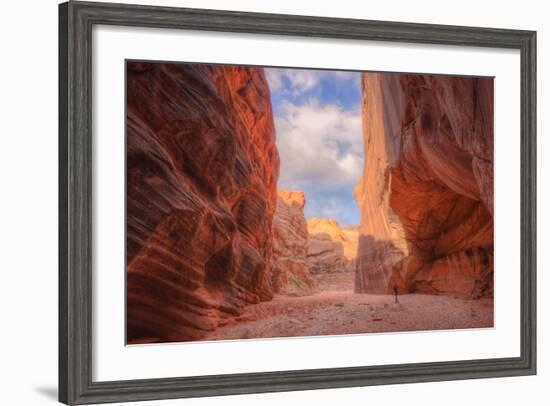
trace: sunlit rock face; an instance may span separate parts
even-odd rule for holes
[[[340,272],[351,271],[355,269],[355,258],[357,254],[358,235],[358,231],[357,227],[341,227],[335,219],[327,218],[312,218],[307,220],[307,225],[309,236],[307,258],[311,274],[330,273],[336,273]]]
[[[272,264],[273,286],[275,292],[293,295],[300,295],[310,293],[315,283],[310,275],[307,262],[307,250],[308,232],[303,210],[305,203],[305,197],[303,192],[290,190],[277,189],[277,201],[273,225],[273,260]]]
[[[129,342],[165,341],[183,341],[200,337],[239,312],[244,305],[270,299],[273,294],[270,266],[272,254],[272,221],[275,208],[279,158],[274,142],[274,128],[268,87],[262,69],[185,64],[145,63],[128,62],[127,83],[127,333]]]
[[[456,293],[474,297],[492,295],[493,249],[493,79],[420,75],[364,73],[362,79],[362,105],[365,160],[363,176],[353,192],[360,208],[361,220],[356,275],[356,292],[389,293],[395,283],[402,292]]]

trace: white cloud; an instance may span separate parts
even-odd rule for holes
[[[333,218],[337,220],[341,226],[359,223],[359,212],[355,201],[351,196],[351,191],[348,193],[344,193],[328,195],[312,193],[314,194],[306,194],[306,202],[304,214],[305,214],[306,218],[318,217],[325,218]]]
[[[342,202],[337,200],[334,198],[329,198],[324,201],[320,211],[323,215],[323,217],[330,218],[337,218],[341,217],[342,213],[346,208],[342,206]]]
[[[320,82],[322,73],[318,71],[310,70],[286,69],[266,69],[266,76],[271,90],[275,92],[285,89],[284,84],[284,77],[290,84],[289,90],[294,95],[298,95],[307,92]]]
[[[273,92],[278,91],[282,89],[284,84],[283,81],[283,69],[276,69],[264,68],[265,76],[271,91]]]
[[[359,75],[355,72],[319,70],[290,69],[275,68],[266,68],[265,70],[267,81],[272,92],[282,91],[290,93],[294,96],[298,96],[307,92],[312,89],[324,79],[333,77],[336,80],[359,80]],[[285,87],[285,78],[291,86]]]
[[[314,186],[331,187],[353,186],[361,175],[363,166],[363,146],[361,124],[361,114],[359,108],[351,111],[343,110],[340,106],[333,104],[320,105],[316,99],[311,99],[306,104],[298,106],[286,101],[280,106],[279,113],[275,118],[277,145],[281,159],[280,184],[286,187],[307,188]]]

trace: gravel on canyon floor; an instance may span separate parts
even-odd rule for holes
[[[304,336],[332,335],[407,331],[436,330],[493,327],[493,300],[488,298],[472,299],[441,295],[413,294],[400,295],[396,304],[392,295],[355,294],[349,284],[326,277],[321,282],[322,289],[311,295],[298,297],[277,295],[270,301],[248,306],[240,316],[207,335],[203,340],[213,340]]]

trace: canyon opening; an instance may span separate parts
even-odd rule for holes
[[[487,77],[252,67],[228,65],[126,61],[126,344],[270,338],[493,327],[493,78]]]

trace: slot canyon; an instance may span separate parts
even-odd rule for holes
[[[287,337],[493,326],[493,83],[491,78],[369,73],[361,73],[361,101],[363,165],[352,196],[359,209],[359,225],[340,225],[334,217],[305,217],[309,197],[301,190],[278,187],[280,160],[268,82],[263,68],[192,64],[127,62],[127,219],[126,290],[127,340],[128,344],[271,337]],[[398,290],[398,304],[391,294]]]

